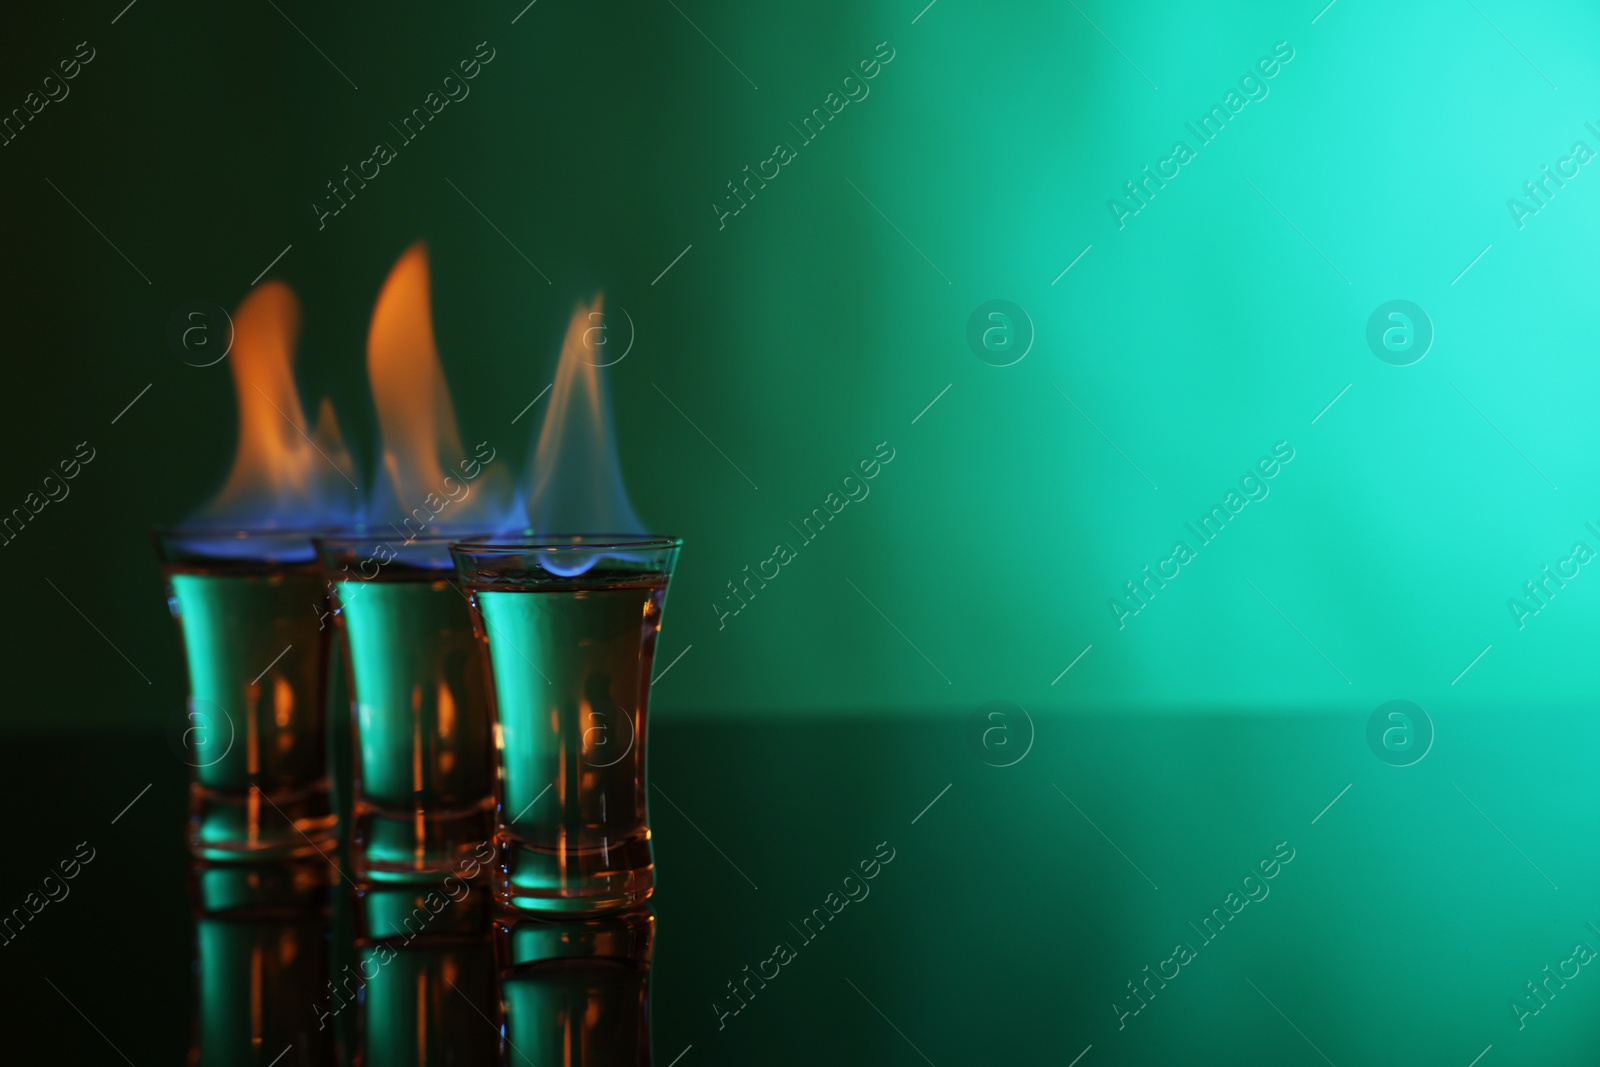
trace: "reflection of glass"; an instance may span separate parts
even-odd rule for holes
[[[635,905],[652,894],[653,872],[646,799],[646,713],[653,657],[667,586],[681,540],[584,537],[533,537],[518,543],[464,543],[452,547],[462,584],[472,593],[474,624],[488,651],[498,770],[498,842],[501,866],[494,880],[499,902],[525,912],[577,915]]]
[[[521,918],[496,921],[495,930],[501,963],[501,998],[504,1015],[506,1064],[562,1064],[574,1067],[632,1067],[651,1063],[648,991],[654,920],[649,910],[643,909],[595,919],[561,923]]]
[[[195,909],[197,1009],[189,1060],[192,1067],[239,1067],[245,1065],[292,1067],[334,1063],[334,1028],[316,1016],[313,1005],[322,1002],[329,964],[329,865],[319,859],[269,866],[198,866],[190,877]]]
[[[178,753],[192,768],[189,847],[200,859],[254,861],[312,855],[334,847],[337,819],[330,806],[325,727],[328,637],[314,607],[322,598],[322,579],[308,534],[288,532],[210,532],[171,530],[156,534],[172,614],[178,621],[188,676],[188,714],[169,735]]]
[[[418,539],[390,544],[379,537],[330,537],[321,541],[321,558],[339,602],[338,616],[350,669],[355,728],[353,839],[355,867],[362,882],[436,882],[491,837],[493,816],[492,757],[481,648],[474,638],[466,596],[457,586],[445,539]]]
[[[488,918],[491,897],[487,885],[450,878],[431,889],[381,887],[363,891],[356,905],[358,927],[355,962],[340,975],[359,1007],[356,1064],[360,1067],[392,1067],[442,1064],[489,1067],[497,1062],[500,1040],[493,946]]]

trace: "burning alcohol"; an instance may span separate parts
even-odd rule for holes
[[[666,590],[681,541],[644,534],[624,491],[592,321],[603,305],[599,296],[576,309],[567,328],[546,414],[528,474],[529,495],[522,524],[534,532],[452,546],[462,584],[473,596],[474,624],[488,657],[497,762],[499,868],[493,882],[498,903],[525,913],[570,916],[628,907],[646,899],[654,889],[645,779],[648,689]]]
[[[340,607],[340,625],[351,671],[355,733],[353,839],[357,872],[364,882],[427,882],[489,840],[493,829],[492,764],[485,675],[464,592],[457,587],[447,545],[448,530],[505,511],[502,470],[486,470],[495,450],[466,458],[434,340],[426,249],[419,243],[406,250],[393,267],[374,308],[368,336],[368,370],[383,437],[382,461],[367,508],[400,536],[391,543],[385,529],[350,531],[323,541],[323,561]]]
[[[302,428],[304,415],[291,368],[300,312],[292,291],[272,281],[251,293],[236,311],[232,370],[239,411],[238,443],[230,473],[220,492],[187,525],[156,535],[171,607],[182,637],[189,684],[186,713],[172,737],[181,757],[193,768],[189,846],[197,857],[210,860],[274,859],[327,852],[336,843],[337,821],[329,799],[326,718],[329,635],[309,608],[323,588],[308,527],[347,513],[354,505],[348,458],[327,404],[310,436]]]
[[[354,845],[362,888],[415,886],[450,870],[491,835],[506,848],[495,889],[500,902],[525,912],[569,915],[629,907],[652,893],[652,867],[645,786],[646,708],[656,637],[678,540],[644,535],[623,488],[592,321],[602,315],[600,296],[577,307],[568,327],[523,497],[513,506],[508,478],[487,441],[466,456],[434,340],[426,249],[419,242],[400,255],[374,305],[367,343],[368,374],[382,435],[381,459],[363,499],[327,403],[309,433],[291,367],[299,307],[288,287],[272,281],[249,294],[236,313],[233,370],[241,424],[232,471],[217,497],[160,544],[190,663],[191,699],[179,740],[196,768],[196,851],[205,857],[329,851],[335,842],[324,739],[328,644],[323,588],[334,593],[352,681],[355,748]],[[450,566],[451,537],[491,530],[524,532],[476,542]],[[549,537],[549,530],[614,531]],[[498,754],[498,796],[489,778]],[[309,531],[319,531],[320,568]],[[497,720],[489,690],[500,690]]]
[[[628,907],[649,898],[654,886],[645,788],[648,689],[667,586],[681,541],[664,538],[614,539],[535,537],[521,544],[463,544],[453,548],[462,582],[473,594],[478,635],[486,647],[491,675],[498,776],[500,866],[493,877],[499,903],[524,912],[574,915]]]
[[[330,804],[323,693],[326,683],[328,639],[304,604],[321,590],[321,576],[311,557],[309,536],[292,534],[227,537],[168,532],[159,537],[171,608],[182,635],[189,683],[188,711],[176,740],[182,756],[192,767],[189,845],[195,856],[211,861],[273,859],[312,855],[335,845],[336,819]],[[229,559],[225,553],[246,548],[263,558]]]
[[[447,567],[449,558],[444,541],[415,541],[373,579],[355,578],[348,562],[371,555],[370,540],[330,538],[323,543],[323,563],[330,573],[347,575],[334,583],[353,693],[355,761],[352,837],[357,874],[365,882],[435,881],[491,837],[493,829],[492,753],[481,651],[473,638],[468,603]]]

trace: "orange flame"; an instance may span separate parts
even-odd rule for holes
[[[330,401],[323,399],[314,431],[308,436],[303,428],[306,422],[293,374],[294,348],[300,325],[299,304],[291,288],[275,279],[262,285],[246,296],[235,312],[232,369],[239,415],[238,439],[232,468],[220,492],[193,517],[207,523],[244,523],[256,526],[300,526],[347,517],[354,511],[355,497],[351,458],[342,441]]]
[[[462,445],[451,400],[434,339],[426,246],[418,241],[401,255],[384,283],[374,307],[368,335],[368,373],[382,439],[382,466],[369,515],[373,521],[396,521],[407,515],[424,524],[481,520],[493,512],[497,496],[509,481],[502,469],[489,470],[484,484],[465,487],[481,470],[484,444],[477,453],[477,461],[468,460]]]
[[[603,296],[597,293],[591,304],[579,303],[569,322],[531,468],[528,515],[534,530],[541,533],[638,533],[644,530],[628,502],[613,438],[608,397],[595,338],[604,330]]]

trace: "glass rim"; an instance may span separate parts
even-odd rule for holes
[[[204,539],[232,538],[241,540],[279,538],[310,538],[337,528],[325,525],[287,526],[261,528],[235,524],[209,525],[187,525],[178,523],[152,525],[149,529],[152,535],[159,538],[176,537],[192,537]]]
[[[534,553],[593,553],[603,551],[618,551],[645,552],[678,549],[684,544],[681,537],[666,535],[598,533],[563,534],[523,534],[472,539],[452,539],[451,550],[476,555],[485,554],[522,555]]]
[[[298,568],[316,563],[316,527],[283,527],[268,529],[251,529],[233,525],[200,526],[156,525],[149,528],[150,541],[163,568],[279,569],[285,567]]]
[[[363,528],[346,526],[319,529],[312,533],[313,540],[323,546],[365,544],[376,542],[405,545],[417,544],[434,545],[453,545],[468,540],[479,540],[492,535],[482,532],[481,528],[467,527],[459,531],[399,536],[393,531],[386,532],[380,527]]]

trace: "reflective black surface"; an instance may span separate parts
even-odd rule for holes
[[[649,1036],[656,1065],[1010,1063],[1101,1064],[1466,1065],[1492,1045],[1478,1066],[1584,1063],[1600,1045],[1600,990],[1574,943],[1600,946],[1600,866],[1589,843],[1600,835],[1600,813],[1588,768],[1600,731],[1593,716],[1560,715],[1548,734],[1509,735],[1495,716],[1440,716],[1435,748],[1413,766],[1391,766],[1366,745],[1366,715],[1162,715],[1078,713],[1009,721],[1006,743],[968,719],[842,717],[756,721],[662,719],[651,740],[651,811],[659,882],[648,948]],[[257,919],[196,918],[182,833],[186,771],[158,735],[10,738],[0,749],[0,799],[7,826],[0,906],[39,912],[9,926],[0,953],[9,1062],[179,1064],[197,1039],[225,1052],[203,1062],[254,1064],[331,1062],[362,1047],[354,1013],[339,1013],[336,1040],[317,1037],[330,979],[362,964],[352,939],[321,940],[318,905]],[[369,923],[366,1017],[381,1007],[385,1062],[406,1062],[422,1046],[440,1063],[491,1061],[499,1040],[490,1017],[508,1003],[537,1067],[569,1055],[580,1014],[602,1024],[582,1063],[637,1056],[644,934],[624,923],[602,936],[606,954],[567,953],[535,935],[520,945],[518,981],[494,988],[494,942],[472,931],[470,897],[442,907],[427,934],[375,969]],[[1508,764],[1542,769],[1513,779],[1498,772]],[[197,1031],[197,991],[212,1007]],[[237,1041],[259,1023],[262,1041]]]

